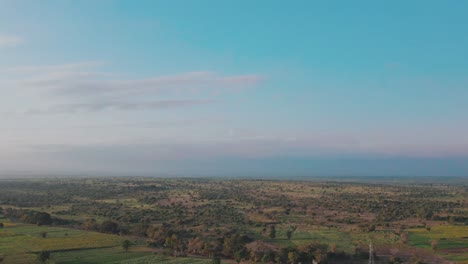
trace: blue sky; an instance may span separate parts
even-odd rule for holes
[[[0,171],[13,171],[145,175],[224,175],[261,176],[392,175],[468,175],[468,3],[464,1],[212,1],[205,0],[191,1],[12,1],[0,0]]]

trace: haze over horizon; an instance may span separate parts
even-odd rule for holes
[[[179,175],[370,176],[468,176],[468,3],[463,1],[328,1],[195,1],[90,1],[0,1],[0,174],[27,172],[40,173],[94,173],[98,175]]]

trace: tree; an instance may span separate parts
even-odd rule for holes
[[[432,240],[431,242],[431,246],[432,250],[436,251],[438,246],[438,240]]]
[[[251,250],[250,253],[250,259],[255,263],[259,262],[263,256],[263,252],[255,250]]]
[[[52,224],[52,220],[50,214],[49,214],[45,212],[37,212],[34,217],[34,220],[36,224],[40,226],[41,225],[48,225]]]
[[[198,237],[191,239],[188,243],[188,248],[189,252],[197,254],[201,252],[205,244],[205,243],[203,240]]]
[[[337,246],[335,245],[337,244],[331,244],[329,248],[330,248],[330,252],[332,253],[336,253]]]
[[[229,256],[230,257],[234,256],[234,253],[245,248],[244,246],[245,244],[245,237],[238,234],[234,234],[229,237],[224,237],[223,246],[222,245],[223,250],[222,251],[225,256]]]
[[[165,241],[165,245],[166,247],[171,249],[172,250],[177,250],[180,243],[179,238],[178,239],[177,235],[173,234],[172,236],[168,237],[166,237]]]
[[[270,258],[270,256],[266,253],[262,256],[261,261],[262,263],[266,263],[269,262]]]
[[[420,257],[416,255],[412,255],[410,261],[411,264],[424,264]]]
[[[39,253],[37,257],[38,261],[43,262],[48,261],[46,260],[50,259],[50,252],[48,251],[43,251],[39,252]]]
[[[234,260],[237,261],[235,262],[239,264],[241,261],[245,256],[245,251],[243,250],[238,250],[240,251],[236,251],[234,254]]]
[[[309,262],[313,260],[315,260],[319,263],[326,260],[327,258],[328,249],[328,245],[326,244],[322,244],[315,242],[311,242],[311,243],[304,245],[302,245],[298,248],[300,253],[303,260]]]
[[[97,228],[97,223],[95,219],[86,219],[83,223],[82,225],[85,230],[96,230]]]
[[[270,231],[269,236],[272,240],[273,239],[276,237],[276,232],[275,225],[270,225]]]
[[[124,240],[122,244],[122,248],[127,252],[132,244],[129,240]]]
[[[116,222],[108,220],[103,222],[100,227],[100,232],[107,233],[112,233],[114,234],[118,232],[118,224]]]
[[[448,221],[450,224],[454,224],[455,220],[455,217],[453,216],[449,216]]]
[[[392,255],[389,259],[388,263],[391,264],[400,264],[404,262],[400,259],[402,258],[396,257]]]
[[[287,231],[286,233],[288,240],[290,240],[292,236],[293,232],[295,232],[297,228],[297,226],[295,225],[291,225]]]
[[[221,258],[218,256],[213,256],[212,259],[212,264],[221,264]]]
[[[408,234],[406,232],[402,232],[400,236],[403,244],[407,244],[408,240]]]
[[[292,251],[288,253],[288,258],[289,262],[294,263],[292,264],[296,263],[298,257],[297,252]]]

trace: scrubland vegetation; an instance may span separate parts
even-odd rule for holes
[[[0,179],[0,263],[33,263],[38,262],[63,263],[230,263],[367,263],[369,242],[374,246],[377,263],[468,263],[468,206],[467,195],[468,185],[466,179],[434,179],[431,183],[405,180],[397,181],[351,179],[303,180],[192,179],[188,178],[165,179],[151,178],[97,178],[59,179]]]

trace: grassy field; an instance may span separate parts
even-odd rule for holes
[[[51,262],[56,263],[76,264],[83,263],[119,263],[122,261],[128,261],[146,256],[152,253],[145,251],[141,251],[137,248],[132,249],[127,252],[123,251],[121,247],[117,246],[118,247],[106,248],[88,249],[54,252],[52,256]]]
[[[15,224],[6,222],[4,228],[0,230],[0,256],[3,256],[6,263],[33,263],[36,257],[35,253],[45,250],[53,252],[58,251],[75,250],[84,248],[105,247],[115,247],[121,245],[124,238],[118,236],[110,235],[94,232],[87,232],[79,230],[66,228],[38,226],[23,224]],[[48,233],[45,238],[41,237],[44,232]]]
[[[410,245],[419,248],[430,250],[432,250],[431,243],[433,241],[437,241],[437,246],[436,253],[449,260],[456,261],[460,263],[468,263],[468,226],[441,225],[432,227],[429,231],[423,228],[411,229],[409,233],[409,239]]]
[[[95,263],[111,263],[134,264],[159,263],[182,264],[195,263],[202,264],[211,262],[205,259],[181,258],[176,258],[157,255],[149,252],[143,248],[132,248],[129,252],[125,252],[119,247],[115,247],[113,248],[94,249],[62,252],[54,254],[53,261],[55,263],[72,264]]]
[[[141,246],[133,246],[127,253],[122,249],[121,244],[127,238],[114,235],[98,233],[66,228],[54,227],[50,227],[4,222],[5,227],[0,230],[0,255],[4,258],[2,263],[20,264],[31,263],[36,263],[36,253],[41,251],[46,250],[51,252],[51,259],[48,263],[65,263],[69,264],[96,263],[170,263],[176,264],[181,263],[209,263],[205,259],[174,258],[154,255],[148,248]],[[44,239],[41,234],[47,231],[47,235]]]
[[[365,233],[356,231],[344,230],[340,230],[332,228],[316,227],[311,227],[307,228],[299,227],[293,234],[291,240],[288,240],[286,234],[288,227],[286,226],[277,227],[276,238],[272,239],[264,237],[262,239],[268,242],[282,247],[303,245],[312,242],[324,243],[330,245],[335,243],[337,251],[344,251],[348,253],[353,253],[355,246],[360,246],[366,248],[370,241],[374,244],[377,250],[379,246],[394,245],[392,244],[400,243],[400,237],[392,232],[390,231],[378,231],[370,233]],[[255,234],[259,234],[262,228],[256,228],[251,231]],[[260,234],[256,236],[260,239]]]
[[[213,262],[210,260],[205,259],[187,258],[174,258],[162,256],[154,255],[150,256],[147,256],[130,260],[127,260],[119,262],[114,262],[116,263],[127,264],[147,264],[151,263],[172,264],[209,264]]]

